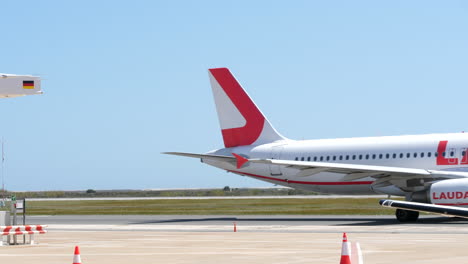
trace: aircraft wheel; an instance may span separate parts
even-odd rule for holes
[[[397,209],[395,214],[398,221],[403,222],[416,222],[419,216],[419,212],[417,211],[405,210],[401,209]]]

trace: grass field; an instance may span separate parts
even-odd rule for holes
[[[315,215],[319,214],[336,215],[390,215],[394,214],[394,210],[381,207],[378,203],[379,198],[354,198],[350,199],[335,198],[331,199],[220,199],[198,200],[187,199],[175,200],[99,200],[77,201],[28,201],[27,215],[95,215],[104,214],[108,215],[112,214],[116,215],[133,214],[164,215],[254,215],[258,214],[263,215]]]

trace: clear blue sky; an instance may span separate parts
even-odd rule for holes
[[[161,155],[163,151],[205,152],[223,146],[206,70],[211,67],[229,67],[277,129],[291,139],[304,139],[454,132],[468,130],[468,4],[464,1],[127,1],[85,1],[3,1],[0,13],[0,22],[2,26],[0,72],[42,75],[44,95],[0,100],[0,110],[2,114],[0,135],[5,138],[7,155],[5,167],[6,187],[11,190],[58,190],[132,188],[174,188],[271,186],[270,184],[227,173],[200,163],[194,159]]]

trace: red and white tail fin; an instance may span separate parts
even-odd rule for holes
[[[215,102],[224,142],[226,148],[246,145],[270,143],[279,140],[284,140],[285,138],[277,132],[266,118],[227,68],[215,68],[209,70],[209,74]]]

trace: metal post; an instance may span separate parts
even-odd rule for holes
[[[23,201],[23,224],[25,227],[26,223],[26,198],[24,198]],[[24,233],[23,238],[23,243],[26,244],[26,236]],[[30,237],[30,245],[31,243],[31,235]]]
[[[23,203],[23,225],[26,225],[26,198],[24,198]]]
[[[14,203],[12,203],[12,207],[14,211],[13,221],[13,225],[16,226],[17,224],[17,215],[16,202],[16,198]],[[14,245],[17,245],[18,243],[17,239],[17,235],[13,235],[13,241]]]
[[[13,225],[15,225],[16,227],[17,223],[17,213],[16,204],[14,204],[13,207],[14,216],[13,217]]]
[[[12,201],[10,199],[10,222],[11,220],[11,213],[15,212],[14,211],[14,206]],[[11,236],[13,235],[7,235],[7,241],[8,245],[9,245],[13,244],[11,242]]]

